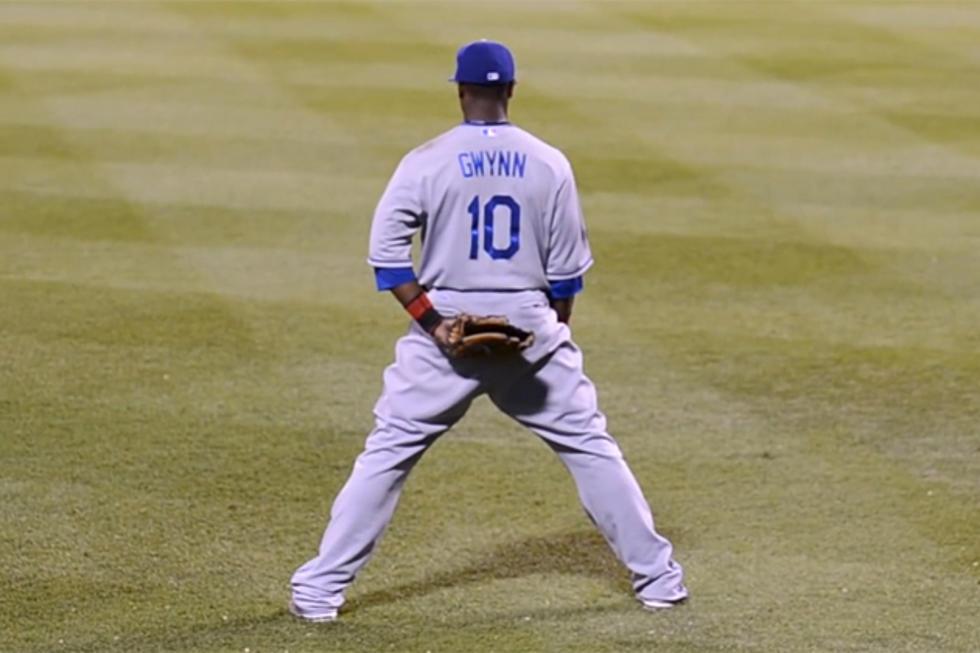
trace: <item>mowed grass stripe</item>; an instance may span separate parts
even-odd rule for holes
[[[9,65],[14,65],[25,71],[82,71],[100,69],[112,74],[138,74],[153,79],[155,75],[169,77],[177,73],[200,77],[214,77],[220,79],[251,79],[251,72],[231,62],[220,53],[209,50],[201,40],[193,39],[175,53],[173,44],[159,43],[156,51],[151,47],[144,49],[137,43],[132,43],[129,49],[115,46],[111,40],[94,43],[90,48],[80,49],[76,46],[54,42],[42,42],[29,45],[10,45],[0,46],[0,57]]]
[[[667,197],[659,193],[591,192],[584,195],[583,203],[587,217],[605,216],[611,229],[618,224],[624,224],[620,230],[632,233],[674,235],[707,235],[779,242],[810,238],[808,228],[818,228],[822,242],[832,245],[878,249],[958,251],[966,253],[974,251],[973,239],[980,237],[980,227],[972,210],[937,210],[932,206],[919,209],[906,207],[830,206],[822,203],[807,204],[794,197],[775,198],[772,204],[760,210],[756,201],[724,194],[724,211],[720,211],[709,190],[702,195]],[[795,221],[777,221],[773,216],[793,214]],[[741,217],[736,223],[731,220],[733,213]]]
[[[284,104],[283,98],[256,83],[252,76],[233,78],[198,75],[191,71],[162,73],[158,76],[151,77],[138,72],[114,72],[92,67],[86,67],[78,70],[54,68],[42,71],[32,70],[20,78],[18,92],[19,96],[41,96],[66,100],[85,96],[127,97],[131,100],[164,101],[170,93],[180,96],[191,104],[239,105],[243,104],[256,108],[270,108],[281,109]]]
[[[195,135],[205,138],[213,135],[276,138],[324,143],[350,143],[348,132],[334,128],[308,114],[296,112],[283,112],[282,107],[253,107],[246,105],[224,105],[220,103],[173,101],[162,97],[158,99],[134,99],[123,102],[118,98],[86,97],[61,97],[54,94],[43,99],[51,115],[41,116],[24,105],[5,108],[3,122],[13,124],[38,125],[54,125],[84,129],[118,129],[140,131],[152,127],[156,132]]]
[[[0,264],[0,275],[13,279],[21,278],[81,283],[116,288],[146,289],[209,292],[231,297],[244,297],[269,301],[288,299],[314,304],[333,304],[335,309],[374,291],[373,278],[362,253],[364,237],[336,237],[316,224],[321,233],[319,246],[304,250],[286,243],[279,247],[232,246],[225,242],[213,246],[158,243],[142,238],[142,242],[122,242],[109,239],[80,241],[46,234],[39,236],[5,236],[0,244],[3,260]],[[292,238],[307,238],[315,229],[303,223],[302,230]],[[240,223],[230,228],[249,229],[247,224]],[[151,222],[148,228],[164,230]],[[345,283],[336,283],[337,278],[346,278]]]
[[[240,135],[212,135],[206,138],[197,135],[156,132],[148,127],[141,130],[67,127],[50,124],[0,124],[0,157],[47,158],[59,159],[77,158],[82,151],[87,159],[107,163],[161,163],[199,168],[210,167],[244,171],[295,172],[300,175],[312,172],[326,176],[359,174],[376,175],[381,172],[374,160],[356,156],[366,150],[343,141],[330,143],[256,136],[245,131]],[[365,149],[379,158],[397,156],[390,147],[374,144]]]
[[[930,254],[898,251],[888,252],[800,242],[759,242],[734,237],[599,232],[597,253],[606,259],[590,282],[597,295],[587,301],[614,317],[594,317],[580,327],[588,337],[614,327],[624,340],[638,345],[649,339],[659,343],[661,333],[673,334],[677,324],[688,324],[692,334],[729,334],[732,346],[741,338],[771,337],[794,342],[819,357],[828,351],[812,344],[822,340],[829,346],[856,342],[871,347],[933,347],[946,352],[968,351],[978,342],[974,325],[980,314],[975,288],[968,283],[959,287],[942,280],[953,270],[967,275],[973,258],[969,252],[949,257],[938,267]],[[615,307],[633,298],[637,319],[620,322],[615,316]],[[626,275],[645,275],[650,280],[643,289],[622,286],[615,281]],[[945,320],[937,323],[924,316],[941,315]],[[672,337],[657,348],[676,346]],[[692,260],[700,262],[697,271],[690,270]],[[643,264],[632,257],[646,255]]]
[[[366,200],[355,199],[377,194],[383,189],[375,176],[332,176],[310,171],[301,173],[288,170],[267,170],[263,171],[222,169],[202,165],[193,167],[176,163],[126,163],[104,162],[76,163],[41,157],[0,157],[0,174],[5,176],[10,189],[58,193],[64,191],[71,195],[95,198],[114,197],[121,193],[129,200],[148,206],[170,202],[260,209],[315,210],[328,206],[333,210]],[[85,173],[93,166],[98,168],[99,174],[111,181],[111,187],[92,188]]]
[[[409,24],[406,18],[430,18],[431,30],[440,29],[440,23],[434,19],[441,16],[448,22],[452,20],[464,20],[471,15],[471,7],[455,3],[435,2],[405,2],[391,3],[384,0],[370,0],[366,2],[334,2],[327,10],[318,2],[295,2],[288,5],[264,2],[252,3],[206,2],[188,3],[179,1],[162,3],[166,8],[189,17],[199,24],[229,29],[239,24],[249,26],[264,24],[287,26],[307,24],[331,23],[342,36],[346,27],[352,28],[351,40],[357,41],[361,35],[356,30],[373,28],[374,34],[386,33],[390,28]],[[499,12],[487,12],[479,29],[494,30],[506,29],[518,23],[529,28],[546,30],[555,28],[555,6],[547,2],[509,3]],[[578,0],[571,0],[556,7],[566,27],[579,29],[579,35],[587,37],[596,26],[596,16],[591,3]],[[404,31],[393,30],[392,41],[408,40]],[[479,28],[473,24],[468,30]]]
[[[844,139],[820,138],[820,127],[827,127],[833,119],[783,137],[777,133],[762,135],[763,126],[733,132],[722,125],[706,125],[702,131],[683,132],[672,140],[659,136],[668,146],[679,147],[682,142],[691,163],[716,168],[772,170],[776,172],[811,172],[818,185],[824,176],[845,176],[861,183],[873,185],[876,177],[917,178],[956,181],[980,178],[980,159],[942,149],[934,144],[896,138],[887,128],[877,135],[869,128],[866,120],[856,117],[853,132],[859,132],[864,127],[863,138],[869,142],[862,150],[856,151],[853,143]],[[670,121],[666,116],[655,116],[648,126],[634,130],[636,134],[658,136]],[[638,156],[635,163],[641,166],[644,157]]]
[[[880,8],[884,10],[872,10],[866,7],[841,5],[833,8],[833,12],[846,16],[851,20],[875,29],[887,31],[904,38],[911,38],[937,50],[946,51],[954,58],[966,57],[980,63],[975,45],[980,34],[980,7],[966,3],[945,3],[927,8],[897,3]]]
[[[0,123],[13,130],[17,126],[99,130],[144,133],[157,133],[161,139],[170,135],[196,137],[199,150],[207,147],[208,139],[214,139],[220,144],[228,144],[231,139],[240,139],[245,143],[254,140],[276,139],[286,145],[293,143],[324,147],[351,145],[353,140],[347,131],[334,128],[320,116],[314,116],[298,108],[293,101],[253,81],[232,84],[229,90],[220,83],[211,85],[207,93],[198,93],[198,83],[170,76],[165,84],[130,86],[130,75],[120,79],[87,69],[81,79],[92,80],[79,86],[80,78],[64,71],[36,81],[29,73],[23,73],[20,85],[28,91],[36,102],[43,103],[47,111],[40,114],[28,104],[18,102],[5,109],[0,118]],[[270,147],[269,156],[275,156],[275,150]]]
[[[173,247],[221,247],[282,248],[304,251],[321,251],[334,239],[363,237],[362,248],[366,245],[368,216],[356,215],[343,209],[306,210],[244,208],[202,204],[154,203],[136,202],[108,194],[104,197],[44,191],[1,190],[0,201],[7,209],[0,221],[0,232],[49,237],[53,239],[49,246],[55,247],[57,241],[71,238],[82,241],[134,241]],[[331,258],[323,258],[323,264],[331,264]],[[131,218],[142,217],[142,223]],[[36,246],[44,247],[43,241]]]

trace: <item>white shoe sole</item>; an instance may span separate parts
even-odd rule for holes
[[[647,600],[641,601],[643,608],[649,611],[659,611],[672,609],[686,601],[686,598],[675,601]]]
[[[290,602],[288,610],[295,617],[304,621],[315,623],[329,623],[337,620],[338,614],[337,610],[328,610],[316,613],[304,613],[295,603]]]
[[[668,610],[676,607],[686,602],[688,598],[687,592],[685,588],[679,587],[677,593],[681,595],[674,599],[639,599],[645,610],[654,611]]]

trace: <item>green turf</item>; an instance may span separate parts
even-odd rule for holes
[[[0,652],[584,651],[961,651],[980,651],[980,53],[980,4],[961,2],[497,2],[492,7],[465,2],[39,2],[0,2]],[[604,409],[688,575],[692,602],[671,613],[647,614],[631,600],[627,576],[580,510],[571,481],[547,449],[482,403],[420,463],[376,558],[351,590],[339,623],[311,628],[285,615],[289,575],[315,548],[331,501],[371,425],[370,410],[405,317],[390,299],[376,293],[364,259],[370,213],[400,154],[459,120],[452,87],[445,83],[457,45],[486,35],[514,46],[521,78],[512,118],[567,151],[576,168],[597,260],[573,322]]]

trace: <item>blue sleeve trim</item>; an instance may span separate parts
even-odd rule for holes
[[[582,276],[575,277],[575,278],[550,282],[550,296],[554,299],[567,299],[581,292],[584,288],[584,280]]]
[[[402,284],[417,280],[412,267],[405,267],[403,268],[375,268],[375,274],[377,287],[378,291],[389,290]]]

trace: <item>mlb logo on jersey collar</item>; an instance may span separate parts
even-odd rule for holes
[[[507,120],[499,121],[476,121],[464,120],[463,124],[466,125],[479,126],[481,135],[485,137],[492,138],[496,137],[500,133],[498,129],[499,126],[505,126],[510,124]]]

